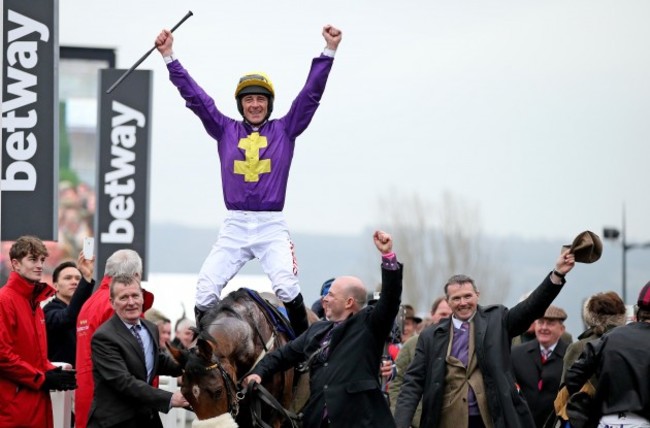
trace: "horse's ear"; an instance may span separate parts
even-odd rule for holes
[[[193,334],[192,341],[196,340],[200,335],[201,334],[201,330],[197,327],[190,327],[189,330],[192,331]]]
[[[210,361],[216,347],[216,344],[213,344],[211,341],[200,338],[197,341],[197,347],[199,351],[199,355],[203,357],[206,361]]]
[[[185,367],[187,360],[187,353],[182,350],[172,345],[168,342],[166,342],[166,346],[170,353],[172,357],[181,367]]]

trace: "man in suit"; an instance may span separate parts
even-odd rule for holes
[[[91,355],[91,339],[96,330],[114,314],[114,310],[111,304],[110,295],[110,284],[113,277],[120,275],[129,275],[139,280],[142,276],[142,260],[136,251],[129,249],[121,249],[114,252],[106,261],[104,275],[98,288],[84,304],[77,318],[77,328],[76,363],[78,388],[75,392],[75,428],[85,428],[92,402],[94,388],[93,373],[93,367]],[[149,309],[153,303],[153,294],[143,289],[144,297],[143,310]]]
[[[561,338],[565,330],[564,321],[568,316],[563,309],[550,305],[543,316],[534,322],[536,339],[513,348],[511,355],[515,377],[527,402],[534,419],[536,427],[541,428],[550,414],[554,411],[554,401],[558,393],[563,367],[563,363],[567,345]]]
[[[375,245],[382,255],[382,290],[378,302],[372,306],[365,306],[367,291],[360,279],[346,276],[336,278],[323,301],[326,319],[312,324],[309,329],[293,341],[264,357],[249,376],[244,379],[244,384],[254,381],[258,383],[277,372],[285,370],[307,359],[310,369],[310,397],[304,408],[303,428],[335,427],[340,428],[357,428],[394,427],[391,413],[380,387],[378,374],[384,341],[390,332],[399,307],[402,288],[402,268],[392,251],[392,239],[389,234],[378,231],[374,235]]]
[[[158,329],[156,325],[141,318],[143,307],[143,293],[138,279],[127,275],[113,276],[110,286],[110,301],[115,313],[111,318],[99,327],[93,336],[91,344],[95,390],[88,421],[88,427],[115,427],[126,428],[149,427],[163,427],[158,412],[166,413],[173,407],[182,407],[188,404],[179,390],[173,393],[158,389],[151,384],[154,377],[161,374],[176,376],[183,374],[181,368],[167,354],[160,352]]]
[[[563,287],[565,276],[575,265],[575,256],[566,249],[557,260],[555,268],[527,298],[509,310],[502,305],[478,306],[479,292],[473,280],[465,275],[453,275],[443,289],[452,310],[452,316],[423,331],[419,337],[414,358],[405,375],[404,382],[396,404],[395,421],[398,428],[408,428],[418,404],[422,398],[421,428],[454,427],[463,426],[471,428],[531,427],[534,423],[525,401],[520,395],[512,372],[510,359],[511,339],[525,331],[534,320],[541,317]]]

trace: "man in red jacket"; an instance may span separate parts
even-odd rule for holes
[[[78,389],[75,393],[75,426],[79,428],[86,428],[88,417],[92,402],[94,390],[93,367],[91,356],[91,340],[92,336],[99,326],[109,319],[114,313],[109,296],[109,288],[112,276],[125,275],[140,279],[142,275],[142,261],[138,253],[132,250],[124,249],[115,252],[107,260],[103,278],[99,287],[84,304],[77,319],[77,345],[76,356]],[[149,309],[153,303],[153,294],[144,290],[144,310]]]
[[[53,428],[52,406],[49,393],[49,389],[64,390],[76,388],[75,374],[74,370],[61,370],[48,361],[46,332],[44,315],[40,303],[55,293],[54,289],[41,281],[44,262],[48,254],[46,247],[40,239],[32,236],[22,236],[14,243],[9,252],[12,270],[5,286],[0,289],[0,427],[14,426],[40,428]]]

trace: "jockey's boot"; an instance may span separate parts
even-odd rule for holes
[[[308,327],[308,322],[306,309],[304,303],[303,295],[299,293],[296,298],[289,302],[284,302],[284,303],[291,326],[295,333],[296,337],[306,331]]]

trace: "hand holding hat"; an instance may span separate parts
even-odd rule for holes
[[[574,255],[570,252],[568,248],[564,248],[556,263],[553,273],[562,280],[568,272],[572,270],[575,265],[576,260]]]
[[[590,231],[584,231],[576,236],[571,245],[564,246],[569,248],[569,252],[575,256],[575,261],[582,263],[592,263],[598,260],[601,256],[603,247],[602,248],[602,243],[598,235]]]
[[[562,278],[573,268],[576,262],[585,263],[592,263],[598,260],[602,253],[602,243],[598,235],[590,231],[584,231],[576,236],[571,245],[564,245],[562,252],[556,263],[555,273]]]

